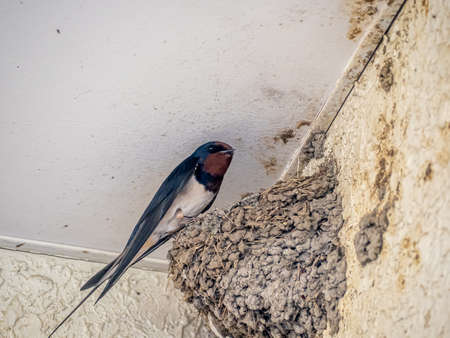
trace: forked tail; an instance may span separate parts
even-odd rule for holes
[[[131,266],[135,264],[152,252],[168,241],[172,237],[174,233],[178,232],[181,228],[177,230],[177,231],[159,239],[155,244],[146,251],[133,263],[125,267],[120,266],[121,255],[98,272],[85,283],[81,288],[81,290],[85,290],[89,288],[94,287],[80,302],[49,335],[48,338],[52,337],[52,336],[71,316],[104,282],[110,280],[107,286],[103,291],[96,301],[96,304],[104,295],[117,281],[124,272]]]

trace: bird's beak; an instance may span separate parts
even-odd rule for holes
[[[224,150],[220,151],[220,153],[227,154],[231,154],[231,155],[233,154],[235,149],[233,147],[232,149]]]

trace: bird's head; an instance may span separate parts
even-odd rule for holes
[[[198,158],[198,163],[202,165],[202,169],[212,176],[223,176],[226,172],[231,162],[233,156],[234,150],[231,146],[223,142],[217,141],[213,141],[204,144],[198,148],[194,153],[194,156]]]

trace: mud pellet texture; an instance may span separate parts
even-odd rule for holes
[[[192,302],[200,312],[211,319],[224,336],[241,337],[312,337],[321,333],[329,326],[332,333],[338,329],[339,315],[337,310],[338,300],[344,295],[346,288],[346,265],[344,251],[338,239],[338,233],[343,224],[341,202],[336,190],[335,165],[329,160],[316,175],[310,177],[294,178],[276,184],[264,192],[252,195],[240,201],[227,210],[215,210],[194,222],[178,234],[169,253],[170,264],[169,273],[175,284],[184,294],[187,301]]]

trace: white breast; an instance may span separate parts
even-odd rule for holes
[[[179,194],[172,205],[177,209],[181,209],[185,217],[190,217],[197,216],[210,202],[214,196],[214,193],[205,189],[205,186],[201,184],[200,185],[193,175],[184,188]]]
[[[193,175],[186,184],[183,190],[178,195],[168,210],[155,231],[155,233],[163,233],[173,231],[177,229],[181,219],[177,218],[176,214],[179,209],[185,217],[194,217],[200,214],[211,201],[214,197],[214,193],[205,189],[204,185],[200,184]]]

